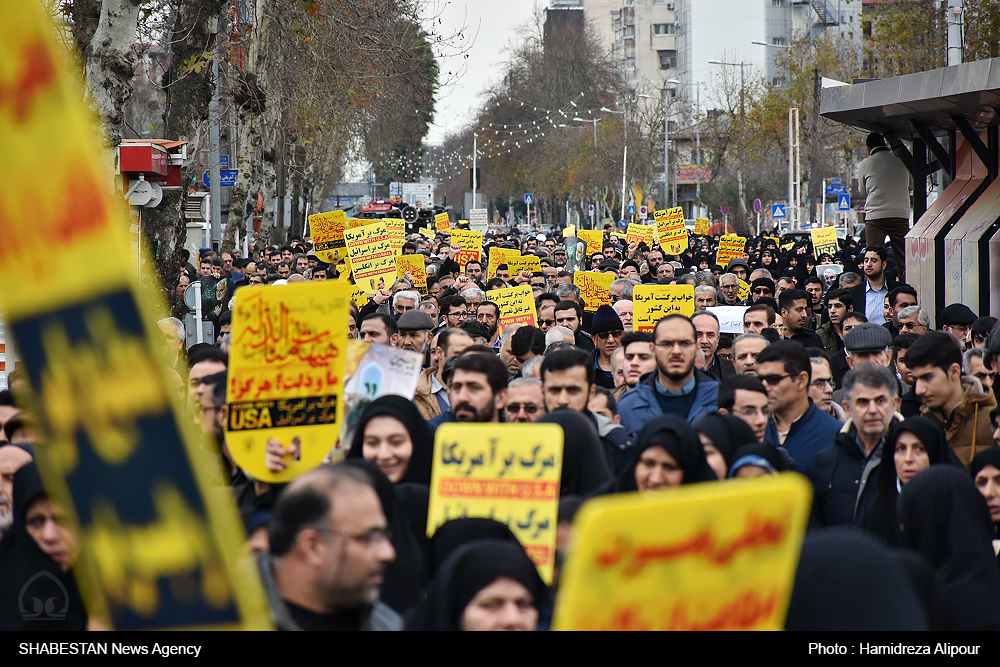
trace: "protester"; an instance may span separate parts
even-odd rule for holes
[[[764,442],[771,411],[769,396],[766,387],[756,376],[738,375],[728,378],[720,384],[717,402],[719,414],[730,414],[745,422],[753,431],[757,442]]]
[[[450,410],[450,401],[443,374],[445,363],[473,344],[472,337],[462,329],[455,327],[449,327],[438,333],[436,343],[432,342],[438,361],[437,365],[422,370],[418,378],[413,401],[425,419],[432,419]]]
[[[506,401],[508,381],[507,373],[499,359],[491,354],[477,353],[457,357],[448,385],[450,411],[430,420],[430,424],[435,430],[440,423],[452,422],[498,423],[503,421],[503,408]]]
[[[416,406],[402,397],[394,395],[386,395],[373,400],[363,411],[356,427],[354,438],[346,455],[347,459],[362,458],[374,464],[393,484],[406,483],[430,484],[433,449],[432,435],[429,427]]]
[[[784,451],[766,444],[749,444],[739,448],[733,455],[734,460],[729,469],[728,478],[749,478],[775,474],[792,470],[793,464]]]
[[[995,542],[1000,539],[1000,447],[994,447],[983,451],[976,455],[970,465],[970,472],[975,485],[986,501],[994,527],[993,538]],[[1000,552],[997,559],[1000,560]]]
[[[594,356],[595,376],[595,382],[597,386],[611,389],[615,388],[611,365],[611,354],[620,347],[624,330],[624,325],[614,310],[609,305],[603,305],[598,308],[594,316],[590,331],[595,344]]]
[[[598,432],[593,421],[579,411],[567,408],[552,409],[535,423],[553,423],[561,426],[564,433],[563,463],[560,481],[560,495],[589,495],[608,480],[611,475]]]
[[[756,375],[756,359],[760,352],[769,345],[769,341],[764,336],[754,333],[745,333],[738,336],[733,342],[732,348],[734,369],[737,375]]]
[[[734,454],[744,445],[760,443],[754,431],[747,423],[736,417],[717,413],[712,413],[702,418],[695,426],[697,434],[703,446],[707,462],[720,480],[727,477],[730,465],[734,462]]]
[[[698,344],[705,356],[706,364],[705,370],[720,380],[736,374],[736,370],[732,362],[721,358],[717,355],[720,339],[720,323],[716,315],[708,311],[696,311],[690,319],[696,330]]]
[[[0,446],[0,539],[8,529],[9,530],[14,521],[13,508],[13,479],[17,471],[25,465],[33,461],[33,455],[21,446],[13,445]]]
[[[532,378],[524,377],[509,381],[505,407],[506,421],[510,423],[533,423],[546,413],[542,381]]]

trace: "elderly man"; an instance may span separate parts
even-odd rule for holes
[[[695,310],[703,310],[710,307],[718,306],[716,290],[712,287],[705,285],[700,285],[695,287]]]
[[[720,323],[717,316],[708,311],[696,311],[690,318],[696,329],[698,344],[705,356],[706,370],[720,380],[736,374],[735,367],[731,361],[719,357],[717,353],[720,339]]]
[[[888,368],[867,362],[852,369],[843,380],[849,398],[843,404],[850,418],[831,444],[816,455],[809,473],[814,489],[813,524],[823,527],[846,525],[860,526],[878,494],[878,473],[880,465],[894,465],[892,452],[884,451],[885,437],[891,428],[903,418],[897,411],[899,406],[898,387],[895,376]]]
[[[169,366],[175,370],[179,370],[183,367],[184,361],[182,351],[185,347],[185,327],[179,318],[170,317],[159,320],[157,323],[164,335],[165,342],[163,348],[164,356]]]
[[[731,273],[725,273],[719,278],[720,289],[723,299],[722,305],[741,305],[738,295],[739,286],[737,276]]]
[[[769,345],[769,341],[762,335],[753,333],[746,333],[737,337],[733,343],[733,363],[736,375],[756,375],[756,359],[760,352]]]
[[[533,423],[546,413],[542,383],[539,379],[522,377],[509,381],[505,407],[505,422],[510,423]]]
[[[612,306],[615,312],[617,313],[623,324],[625,332],[633,331],[633,320],[634,308],[633,301],[629,300],[620,300]]]
[[[969,307],[960,303],[947,306],[941,313],[940,320],[941,330],[952,335],[964,348],[968,332],[977,318],[975,314]]]
[[[392,300],[393,313],[398,316],[403,313],[418,308],[420,303],[420,296],[415,292],[407,290],[400,290],[393,295]]]
[[[900,310],[897,315],[900,333],[909,333],[918,335],[922,335],[926,334],[930,327],[930,323],[929,314],[922,308],[918,306],[910,306]]]
[[[633,290],[634,284],[631,280],[625,279],[618,279],[611,283],[609,290],[610,300],[612,305],[621,300],[631,300],[633,295]]]
[[[430,342],[430,333],[436,324],[426,312],[419,310],[408,310],[400,315],[397,323],[399,332],[398,347],[418,352],[422,354],[426,353]]]
[[[596,350],[594,350],[595,384],[600,387],[611,389],[615,387],[611,363],[611,355],[621,344],[624,328],[622,321],[611,307],[607,305],[601,305],[595,313],[591,329]]]

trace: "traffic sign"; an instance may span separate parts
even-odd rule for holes
[[[851,208],[851,198],[849,194],[841,194],[838,199],[838,211],[849,211]]]
[[[777,219],[782,219],[786,218],[785,205],[783,204],[772,204],[772,218]]]
[[[239,172],[238,170],[220,170],[220,187],[233,187],[237,179]],[[209,173],[207,170],[203,175],[203,182],[206,187],[210,187],[210,178]]]
[[[759,213],[760,212],[762,208],[762,204],[760,199],[755,199],[753,203],[753,209],[755,213]]]
[[[840,177],[831,177],[830,182],[833,184],[841,184],[842,181]]]
[[[228,167],[230,163],[229,160],[229,156],[227,155],[220,155],[220,166],[224,167]]]
[[[833,184],[828,186],[827,184],[825,194],[828,195],[843,195],[846,191],[846,185],[838,184]]]
[[[628,224],[626,220],[622,219],[623,220],[619,220],[618,224],[621,230],[623,230],[623,231],[627,229]]]
[[[639,207],[639,212],[641,217],[645,218],[647,215],[647,211],[648,211],[647,207],[644,205]]]
[[[723,216],[727,216],[729,212],[729,207],[726,205],[722,205],[720,209]]]
[[[635,206],[633,205],[629,205],[627,211],[628,209],[628,215],[630,216],[634,216],[635,214]]]
[[[526,193],[524,198],[525,204],[530,207],[533,203],[533,195],[529,193]]]
[[[588,206],[588,208],[590,213],[594,213],[595,209],[595,206],[592,204]]]

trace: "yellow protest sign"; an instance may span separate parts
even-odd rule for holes
[[[737,299],[740,301],[744,301],[749,297],[751,288],[750,284],[743,280],[738,278],[738,288]]]
[[[522,285],[517,287],[503,288],[489,291],[489,299],[498,305],[499,313],[499,330],[501,334],[507,325],[517,323],[537,327],[537,318],[532,290],[529,285]]]
[[[435,237],[436,233],[433,229],[427,228],[419,228],[418,231],[421,235],[433,240]]]
[[[574,275],[573,284],[580,288],[580,301],[585,304],[584,311],[595,311],[602,305],[610,305],[610,297],[609,290],[611,283],[617,279],[614,274],[591,271],[576,271]]]
[[[663,253],[671,255],[679,255],[688,249],[688,231],[685,226],[682,207],[668,209],[665,217],[657,220],[657,228],[659,244]]]
[[[368,303],[368,297],[367,292],[354,284],[350,284],[351,292],[351,300],[355,305],[359,309]],[[355,322],[356,326],[360,323]],[[350,274],[341,274],[345,276]]]
[[[338,210],[309,216],[309,223],[313,241],[313,249],[320,260],[329,264],[334,263],[346,255],[346,244],[344,240],[344,233],[346,229],[347,217],[344,211]]]
[[[781,244],[780,243],[780,239],[778,237],[770,236],[764,236],[765,239],[773,241],[776,247]]]
[[[75,539],[65,565],[71,564],[91,620],[111,629],[193,628],[264,629],[271,627],[260,579],[252,569],[238,569],[245,536],[232,495],[219,488],[223,472],[217,460],[200,443],[189,415],[184,414],[162,358],[164,337],[155,320],[168,310],[155,289],[144,290],[141,300],[129,243],[129,217],[120,192],[115,193],[102,127],[86,107],[78,67],[65,61],[66,48],[39,2],[0,2],[0,136],[3,140],[0,181],[0,310],[21,358],[15,396],[30,403],[31,426],[38,438],[34,453],[48,498],[59,505],[58,522]],[[56,578],[57,597],[31,598],[31,583],[49,572],[6,568],[0,575],[21,598],[4,597],[6,618],[41,621],[50,630],[69,624],[65,615],[82,613]],[[159,284],[156,277],[148,276],[148,287]],[[144,257],[139,266],[154,265]]]
[[[813,245],[814,255],[817,259],[823,254],[828,254],[835,257],[839,251],[839,246],[835,228],[833,226],[810,230]]]
[[[350,255],[350,263],[355,283],[368,292],[373,292],[380,288],[390,289],[396,277],[395,257],[385,224],[380,221],[374,223],[345,231],[345,239]]]
[[[389,235],[390,243],[393,249],[394,254],[399,255],[402,251],[402,247],[405,242],[405,220],[398,218],[383,218],[382,222],[386,225],[386,229]]]
[[[373,219],[349,218],[347,222],[347,229],[353,229],[379,222],[379,220]]]
[[[738,258],[742,258],[746,243],[746,238],[735,235],[725,235],[720,238],[716,264],[725,268],[732,259]]]
[[[640,285],[633,288],[633,330],[638,331],[653,332],[658,321],[668,315],[675,313],[690,317],[694,311],[694,287],[690,285]]]
[[[574,522],[574,544],[560,577],[560,590],[554,614],[553,630],[778,630],[783,629],[813,493],[807,479],[791,472],[776,476],[689,485],[657,492],[620,494],[588,500]]]
[[[794,247],[795,243],[794,241],[780,245],[780,249],[786,251]]]
[[[541,272],[540,258],[533,255],[521,256],[515,258],[511,258],[506,261],[512,279],[522,271]]]
[[[638,223],[629,223],[627,228],[625,240],[627,244],[644,242],[650,248],[655,245],[656,227]]]
[[[447,212],[443,212],[435,215],[434,217],[436,229],[439,231],[447,231],[451,229],[450,222],[450,218]]]
[[[272,483],[286,482],[319,465],[337,442],[343,410],[342,395],[347,335],[348,301],[352,291],[349,285],[337,282],[308,282],[277,288],[243,291],[237,298],[232,317],[232,342],[228,373],[226,442],[232,456],[240,466],[256,479]],[[266,443],[272,437],[288,446],[297,440],[301,454],[280,473],[272,473],[265,466]]]
[[[512,249],[492,247],[489,254],[489,260],[487,272],[487,280],[496,277],[497,268],[502,264],[506,264],[509,259],[520,256],[520,251],[516,249]]]
[[[575,225],[570,225],[562,230],[562,237],[564,238],[571,237],[576,235],[576,230]]]
[[[695,224],[694,233],[700,235],[707,235],[709,231],[710,221],[708,218],[695,218]]]
[[[590,255],[602,251],[603,247],[604,236],[602,230],[577,230],[577,237],[586,243],[587,247],[587,254]]]
[[[423,296],[427,296],[427,280],[425,268],[424,255],[420,254],[413,254],[409,255],[402,255],[396,256],[395,261],[397,269],[397,278],[405,278],[404,274],[408,272],[412,277],[414,284],[414,288]]]
[[[656,230],[656,237],[662,247],[663,241],[668,228],[674,229],[679,224],[683,228],[684,218],[683,207],[674,207],[669,209],[655,211],[654,215]]]
[[[547,583],[551,583],[555,559],[555,543],[564,440],[563,428],[554,424],[481,424],[444,423],[436,430],[428,515],[427,533],[430,537],[446,521],[459,518],[490,518],[508,525]]]
[[[452,246],[453,244],[462,247],[455,259],[463,270],[469,261],[481,261],[481,254],[483,242],[483,231],[474,231],[453,229],[450,233]]]

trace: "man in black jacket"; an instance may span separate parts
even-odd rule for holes
[[[853,369],[845,377],[844,386],[851,398],[843,404],[851,418],[835,437],[834,444],[817,454],[809,471],[809,477],[815,487],[811,526],[826,527],[841,525],[861,525],[877,494],[876,480],[880,464],[894,465],[892,452],[882,451],[886,433],[903,418],[898,412],[899,402],[896,377],[888,368],[871,363],[865,363]]]

